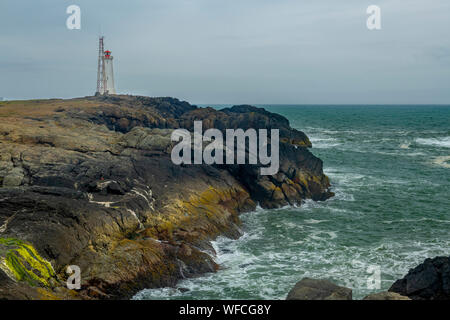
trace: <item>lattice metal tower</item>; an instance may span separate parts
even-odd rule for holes
[[[99,40],[99,53],[98,60],[97,83],[97,89],[95,95],[116,94],[114,81],[113,64],[113,58],[110,51],[104,51],[104,37],[100,35]]]

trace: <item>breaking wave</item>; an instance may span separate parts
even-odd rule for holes
[[[445,136],[447,137],[437,138],[419,138],[415,139],[415,142],[422,145],[428,145],[433,146],[446,148],[450,148],[450,136]]]
[[[441,156],[434,158],[432,161],[432,163],[441,167],[446,168],[450,168],[450,156]]]
[[[448,212],[449,202],[448,198],[449,182],[442,168],[450,168],[450,158],[445,149],[450,147],[448,127],[442,120],[450,109],[425,107],[366,107],[338,107],[285,107],[284,113],[291,121],[292,127],[304,131],[313,143],[312,153],[322,159],[324,171],[330,178],[336,196],[324,202],[305,201],[301,206],[267,210],[258,207],[256,211],[241,215],[244,234],[238,241],[220,237],[212,243],[217,253],[216,260],[222,267],[218,272],[193,279],[184,279],[174,288],[151,289],[142,291],[133,298],[142,299],[284,299],[291,288],[303,277],[324,278],[353,289],[353,297],[359,299],[370,293],[387,290],[393,283],[426,258],[449,254],[450,241]],[[373,265],[381,268],[381,288],[377,290],[367,288],[368,269]],[[408,113],[411,108],[417,112]]]

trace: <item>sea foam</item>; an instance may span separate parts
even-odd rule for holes
[[[439,147],[450,148],[450,136],[446,136],[448,137],[432,138],[419,138],[415,139],[415,142],[419,144],[426,145],[435,146]]]
[[[437,157],[432,160],[432,163],[445,168],[450,168],[450,156],[439,156],[441,157]]]

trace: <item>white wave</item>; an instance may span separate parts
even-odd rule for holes
[[[309,220],[304,220],[304,223],[311,224],[316,224],[329,221],[330,220],[323,220],[307,219]]]
[[[448,137],[434,138],[419,138],[415,139],[415,142],[419,144],[426,145],[434,146],[439,147],[450,148],[450,136],[446,136]]]
[[[409,153],[406,153],[403,155],[411,157],[421,156],[425,156],[426,154],[427,153],[419,152],[413,152]]]
[[[313,143],[313,148],[320,149],[327,149],[336,147],[341,145],[341,143],[315,143],[314,145]]]
[[[295,128],[304,132],[309,136],[311,134],[316,133],[332,135],[341,134],[347,134],[364,135],[368,135],[372,133],[368,131],[358,130],[334,130],[325,128],[315,127],[306,127],[302,128],[293,126]]]
[[[325,149],[335,147],[340,145],[343,143],[337,142],[339,141],[335,138],[322,137],[318,137],[310,136],[310,140],[312,144],[313,148],[321,149]]]
[[[386,220],[381,222],[388,224],[399,223],[405,223],[403,222],[410,223],[421,222],[428,221],[440,223],[450,223],[450,220],[445,220],[432,218],[422,217],[424,218],[414,219],[408,219],[390,220]]]
[[[220,254],[224,266],[218,273],[205,275],[199,278],[181,280],[177,288],[169,288],[145,290],[136,295],[133,299],[171,299],[175,298],[192,299],[204,298],[225,299],[240,299],[239,292],[243,293],[250,299],[284,299],[287,293],[293,285],[303,277],[322,278],[324,274],[338,285],[344,285],[353,289],[355,298],[359,299],[375,290],[367,288],[367,281],[370,274],[368,267],[376,266],[381,269],[381,290],[387,290],[392,283],[406,274],[408,270],[422,262],[425,258],[446,254],[450,241],[428,241],[424,242],[407,240],[403,242],[394,242],[390,240],[374,243],[368,247],[344,246],[330,239],[336,239],[337,235],[334,230],[312,230],[311,234],[302,240],[298,240],[285,247],[280,251],[277,245],[272,245],[272,240],[264,241],[264,237],[259,238],[261,245],[266,245],[265,250],[257,251],[254,254],[246,250],[248,238],[231,241],[224,239],[218,241],[218,249],[229,249],[230,252]],[[185,288],[190,291],[185,292],[179,288]]]
[[[336,232],[330,231],[316,231],[309,235],[309,236],[311,239],[319,241],[327,241],[335,239],[337,236]]]
[[[326,175],[330,177],[332,187],[335,187],[335,190],[333,190],[338,198],[343,196],[347,198],[341,200],[355,201],[352,195],[347,191],[353,190],[352,191],[356,188],[371,186],[391,184],[410,184],[412,181],[396,178],[398,179],[392,179],[384,177],[380,177],[371,175],[367,175],[355,172],[351,172],[350,169],[341,169],[327,168],[324,170]]]
[[[133,295],[132,300],[148,300],[154,297],[155,299],[160,298],[170,298],[170,297],[178,295],[180,293],[176,288],[166,287],[165,288],[153,289],[145,289],[139,292],[134,296]]]
[[[400,149],[410,149],[408,148],[412,145],[409,143],[403,143],[399,145]]]
[[[345,209],[335,207],[331,204],[336,201],[355,201],[353,195],[339,192],[336,192],[335,196],[331,198],[324,202],[317,202],[311,199],[306,200],[301,204],[303,205],[296,210],[301,213],[310,213],[316,209],[325,209],[331,213],[349,213],[349,211]],[[325,222],[328,220],[322,220],[319,222]]]
[[[444,168],[450,168],[450,156],[439,156],[441,157],[437,157],[432,160],[432,163],[436,165],[440,166]]]
[[[348,170],[337,169],[331,168],[325,168],[324,173],[328,176],[333,180],[337,182],[344,184],[342,185],[347,185],[352,182],[359,181],[367,177],[366,175]]]
[[[375,291],[367,288],[368,267],[376,266],[381,268],[381,290],[387,290],[395,280],[405,275],[409,269],[421,263],[425,258],[448,254],[450,239],[430,239],[394,241],[389,237],[360,245],[356,243],[342,244],[347,232],[356,232],[358,228],[351,229],[343,229],[337,224],[329,223],[335,219],[341,219],[340,212],[345,217],[359,218],[362,213],[354,209],[347,209],[340,208],[342,200],[354,199],[345,183],[341,185],[343,179],[347,179],[347,183],[384,183],[402,184],[407,181],[399,179],[386,179],[349,172],[351,168],[337,169],[331,168],[332,174],[341,178],[336,189],[336,197],[324,202],[307,201],[297,208],[291,207],[275,210],[269,210],[259,207],[254,211],[241,215],[245,232],[237,241],[219,236],[212,244],[217,253],[216,260],[222,267],[217,273],[203,275],[201,278],[184,279],[178,283],[177,288],[169,288],[145,290],[136,295],[134,299],[241,299],[283,299],[297,281],[304,277],[321,278],[325,275],[338,285],[344,285],[353,289],[355,300]],[[276,234],[267,232],[272,227],[277,230]],[[422,218],[417,221],[427,220],[436,220],[431,218]],[[382,221],[388,224],[402,221]],[[447,225],[450,221],[440,220]],[[280,214],[282,219],[276,220]]]

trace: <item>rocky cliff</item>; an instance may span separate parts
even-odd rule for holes
[[[307,149],[312,145],[304,133],[291,128],[284,117],[250,106],[237,106],[218,111],[211,108],[199,108],[172,98],[156,98],[125,96],[91,97],[67,100],[41,100],[0,102],[0,298],[19,299],[104,299],[127,298],[143,288],[175,285],[178,279],[215,271],[220,267],[214,261],[214,251],[209,241],[220,234],[236,238],[240,235],[239,214],[254,209],[258,203],[267,208],[299,204],[305,199],[324,200],[330,197],[328,178],[323,174],[321,161]],[[203,120],[203,128],[234,129],[263,128],[280,130],[280,170],[275,176],[261,176],[257,167],[253,165],[174,165],[169,158],[173,143],[169,137],[175,128],[192,129],[194,120]],[[78,265],[81,271],[81,290],[67,290],[65,282],[68,276],[66,270],[69,265]]]
[[[408,273],[403,278],[396,281],[388,291],[393,292],[406,296],[407,296],[413,300],[450,300],[450,257],[442,257],[429,258],[415,268],[410,269]]]

